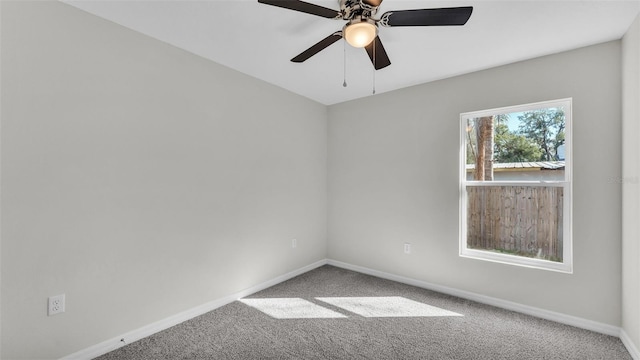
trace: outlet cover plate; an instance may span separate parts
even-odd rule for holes
[[[48,298],[48,316],[50,316],[58,314],[65,312],[65,294],[61,294],[61,295],[52,296]]]
[[[404,243],[404,253],[407,254],[411,254],[411,244],[409,243]]]

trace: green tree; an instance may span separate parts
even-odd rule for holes
[[[475,121],[472,119],[467,119],[466,134],[466,164],[475,164],[476,158],[476,150],[477,146],[476,143],[477,135],[476,137]]]
[[[543,109],[525,112],[518,118],[520,122],[518,133],[522,135],[534,143],[539,147],[541,154],[538,160],[545,161],[550,161],[557,160],[557,150],[560,145],[564,144],[565,138],[564,130],[565,128],[565,119],[564,112],[560,109],[549,108],[551,109]]]
[[[536,144],[522,135],[516,134],[510,131],[506,123],[500,122],[495,127],[495,140],[494,159],[495,163],[525,162],[528,161],[538,161],[541,157],[542,153]]]

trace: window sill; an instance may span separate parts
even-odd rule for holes
[[[546,260],[499,253],[487,251],[464,248],[460,250],[460,257],[487,261],[536,269],[572,274],[573,270],[572,264],[567,262],[557,262]]]

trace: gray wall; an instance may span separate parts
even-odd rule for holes
[[[623,226],[622,230],[623,238],[623,281],[622,304],[623,319],[622,326],[628,337],[634,344],[636,349],[640,349],[640,225],[638,221],[640,215],[640,84],[640,15],[623,38],[622,45],[623,77],[623,133],[623,166],[621,179],[623,194]]]
[[[57,2],[2,2],[2,132],[1,136],[2,220],[2,358],[56,358],[271,279],[326,257],[326,107]],[[46,317],[46,297],[66,292],[67,313]],[[291,249],[291,238],[298,238],[298,249]]]
[[[620,42],[616,41],[456,77],[332,106],[329,111],[329,258],[390,273],[617,326],[621,325],[621,185],[610,176],[621,173],[621,72]],[[568,97],[573,97],[574,167],[574,274],[568,274],[507,265],[458,257],[459,181],[459,113]],[[403,254],[403,242],[412,243],[412,255]]]

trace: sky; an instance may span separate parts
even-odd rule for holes
[[[518,112],[514,113],[509,113],[509,120],[507,124],[510,131],[515,133],[518,129],[519,125],[518,116],[522,116],[523,112]]]

